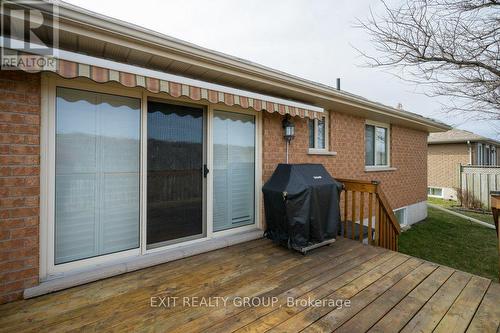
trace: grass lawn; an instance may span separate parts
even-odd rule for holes
[[[406,254],[451,267],[498,281],[498,254],[497,241],[494,229],[490,229],[470,222],[437,209],[429,208],[427,219],[412,226],[409,230],[402,233],[399,238],[399,251]]]
[[[452,210],[461,214],[474,218],[487,223],[494,224],[492,214],[489,214],[465,210],[458,208],[452,208]]]
[[[444,200],[446,199],[428,197],[427,201],[432,204],[438,205],[445,208],[452,210],[459,213],[479,220],[488,223],[493,224],[493,219],[492,214],[488,213],[484,213],[467,210],[465,210],[459,207],[457,202],[452,200]]]
[[[454,206],[458,206],[458,202],[456,201],[451,200],[447,200],[439,198],[428,197],[427,200],[429,203],[441,206],[445,208],[450,208]]]

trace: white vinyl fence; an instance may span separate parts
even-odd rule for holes
[[[490,209],[490,191],[500,191],[500,166],[460,166],[460,189],[468,191],[469,195],[471,195],[476,199],[480,201],[485,209]]]

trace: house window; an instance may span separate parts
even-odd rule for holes
[[[477,165],[483,165],[484,154],[483,149],[483,145],[480,143],[478,143],[477,146]]]
[[[328,116],[323,116],[319,119],[308,119],[309,137],[309,148],[312,149],[327,150],[328,134]]]
[[[406,208],[402,208],[395,210],[394,213],[400,225],[405,225],[407,224],[406,217]]]
[[[365,165],[369,167],[389,166],[389,134],[390,130],[388,125],[384,125],[367,123],[365,126]]]
[[[428,190],[428,196],[435,197],[443,197],[443,192],[442,188],[429,187]]]
[[[492,146],[491,151],[491,162],[490,164],[494,166],[498,165],[497,164],[496,146]]]
[[[140,214],[139,210],[140,196],[140,100],[132,98],[58,87],[56,102],[55,199],[55,211],[54,264],[59,264],[136,248],[139,247]]]
[[[213,231],[220,231],[237,227],[254,224],[255,188],[255,119],[253,115],[221,111],[214,111],[214,132],[213,136],[214,148],[213,166],[214,170],[213,187]]]

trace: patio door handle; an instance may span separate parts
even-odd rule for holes
[[[204,164],[203,168],[203,172],[204,178],[207,178],[208,172],[209,174],[209,168],[208,170],[207,164]]]

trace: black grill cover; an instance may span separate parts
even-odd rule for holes
[[[340,226],[340,208],[339,203],[341,190],[343,185],[332,178],[322,164],[279,164],[271,177],[263,187],[265,215],[267,227],[265,234],[266,237],[276,242],[291,248],[300,248],[332,238],[337,236]]]

